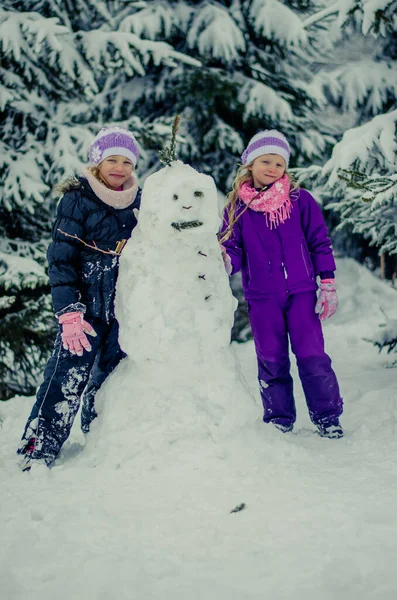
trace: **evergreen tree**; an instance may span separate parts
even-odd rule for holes
[[[357,246],[364,246],[367,241],[391,264],[390,274],[395,276],[397,269],[397,208],[396,201],[397,179],[395,168],[397,153],[397,70],[396,18],[397,0],[349,0],[334,4],[313,15],[310,20],[312,24],[326,19],[334,46],[340,44],[334,57],[342,57],[341,63],[321,76],[324,82],[326,94],[341,117],[340,121],[342,138],[334,147],[331,158],[324,165],[312,166],[299,172],[300,179],[316,182],[320,198],[340,218],[335,237],[337,241],[352,254],[352,236]],[[395,351],[397,344],[396,320],[386,316],[386,321],[370,341],[381,350]]]
[[[140,89],[129,89],[119,80],[111,88],[117,96],[112,99],[111,106],[122,107],[124,119],[131,109],[153,123],[153,128],[170,127],[175,113],[181,114],[180,132],[182,137],[178,150],[178,156],[199,170],[213,176],[219,188],[224,192],[229,191],[243,150],[249,138],[262,128],[279,128],[288,136],[292,147],[292,162],[298,165],[320,158],[335,141],[333,136],[318,129],[319,123],[313,110],[325,101],[324,93],[313,85],[313,65],[321,50],[317,41],[317,26],[307,32],[302,21],[318,7],[315,1],[242,0],[189,2],[183,1],[166,3],[155,1],[133,7],[130,13],[119,22],[121,28],[154,41],[165,40],[182,53],[190,55],[202,63],[201,69],[183,62],[175,69],[165,67],[148,72],[145,85]],[[236,281],[235,292],[240,299],[232,339],[245,340],[250,336],[245,304]],[[150,171],[158,168],[157,159],[154,155],[148,165]],[[134,102],[126,103],[126,93]]]
[[[374,331],[370,338],[367,338],[366,341],[370,342],[381,351],[385,349],[388,354],[397,352],[397,319],[393,318],[389,318],[386,314],[385,317],[385,322],[379,325],[378,331]],[[397,361],[393,361],[393,366],[397,365]]]
[[[37,375],[50,348],[51,314],[47,281],[43,275],[45,253],[56,200],[51,198],[51,189],[63,176],[78,173],[86,160],[90,140],[100,127],[118,123],[135,131],[143,149],[139,173],[149,173],[159,167],[158,151],[168,139],[175,114],[181,115],[178,142],[178,157],[214,177],[221,190],[229,191],[240,155],[250,137],[260,129],[276,127],[286,134],[292,145],[292,165],[308,168],[311,189],[315,180],[325,202],[345,190],[337,176],[339,168],[350,168],[359,155],[352,151],[350,163],[336,161],[337,149],[325,169],[321,168],[345,130],[363,125],[380,113],[392,113],[396,97],[395,62],[396,47],[392,17],[397,0],[343,0],[330,4],[323,0],[160,0],[132,3],[121,0],[67,0],[4,0],[0,14],[0,49],[3,59],[0,71],[1,150],[2,157],[0,211],[0,316],[8,325],[1,330],[0,367],[3,398],[17,391],[32,393]],[[378,159],[371,167],[371,173],[390,174],[390,160],[380,162],[387,128],[378,127]],[[356,168],[366,170],[369,163],[362,154]],[[22,365],[26,378],[22,384]]]
[[[45,273],[45,250],[49,242],[50,226],[54,214],[55,200],[51,198],[51,189],[63,176],[79,173],[87,158],[90,141],[101,126],[107,126],[107,119],[121,121],[101,105],[109,100],[109,84],[115,73],[122,71],[129,80],[144,76],[146,66],[175,63],[185,58],[166,44],[142,40],[135,34],[119,30],[114,14],[123,14],[125,3],[70,0],[66,3],[56,0],[5,0],[0,11],[0,51],[3,57],[0,72],[1,173],[0,178],[0,321],[0,397],[4,399],[16,393],[33,393],[37,383],[37,377],[51,348],[53,336],[52,327],[53,322],[48,283]],[[137,117],[118,124],[132,127],[140,136],[146,125]]]
[[[51,327],[51,312],[48,283],[44,270],[46,245],[49,234],[50,206],[46,200],[55,176],[54,165],[57,155],[57,144],[51,144],[51,140],[60,141],[60,117],[71,100],[94,93],[97,88],[88,67],[75,48],[71,32],[55,18],[45,17],[33,11],[2,10],[0,14],[0,47],[3,58],[1,70],[2,101],[1,106],[1,157],[0,244],[2,273],[0,281],[0,317],[1,321],[0,356],[1,397],[6,398],[16,392],[33,393],[36,384],[38,372],[50,349]],[[58,146],[58,155],[66,151]]]
[[[385,177],[394,177],[397,148],[396,132],[397,116],[397,43],[396,0],[350,0],[340,2],[311,16],[305,24],[309,27],[325,19],[328,24],[329,35],[326,39],[331,42],[336,64],[319,75],[323,82],[325,93],[340,119],[339,124],[341,131],[335,133],[342,138],[334,148],[330,159],[323,165],[315,165],[297,172],[301,181],[315,182],[320,198],[340,218],[339,231],[345,229],[347,236],[339,235],[339,242],[345,245],[352,232],[358,241],[363,238],[375,246],[381,254],[397,253],[395,192],[395,186],[376,187],[376,181]],[[347,186],[342,173],[365,173],[365,177],[373,182],[367,194],[356,186]]]
[[[121,22],[121,28],[151,40],[166,40],[183,54],[188,53],[202,63],[201,69],[182,63],[177,69],[164,68],[150,72],[145,86],[133,96],[138,111],[156,124],[169,126],[176,111],[181,117],[180,129],[183,139],[180,149],[180,156],[197,168],[212,175],[222,191],[229,190],[241,154],[249,138],[260,129],[278,127],[291,139],[294,163],[298,164],[322,155],[327,144],[336,141],[330,137],[327,141],[317,130],[317,124],[312,118],[312,110],[322,98],[317,89],[311,86],[313,75],[311,68],[317,43],[302,25],[302,20],[315,5],[309,1],[303,2],[268,0],[235,0],[230,1],[161,3],[154,1],[135,8]],[[117,106],[123,105],[124,90],[119,86]]]

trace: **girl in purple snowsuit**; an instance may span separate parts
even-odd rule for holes
[[[275,130],[267,130],[254,135],[242,156],[242,165],[237,174],[225,213],[223,231],[221,236],[222,250],[229,275],[242,271],[242,280],[258,361],[258,375],[264,411],[264,422],[273,424],[283,432],[292,431],[296,417],[293,383],[290,373],[289,347],[288,336],[295,355],[310,417],[322,437],[339,438],[344,435],[339,420],[343,406],[338,384],[329,356],[325,353],[321,322],[334,314],[338,304],[334,277],[335,263],[331,244],[321,210],[310,193],[294,185],[287,171],[290,152],[290,147],[284,135]],[[316,277],[320,276],[320,293],[317,299]]]

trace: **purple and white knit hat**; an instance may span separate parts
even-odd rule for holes
[[[290,153],[290,147],[287,140],[283,134],[276,130],[265,130],[252,137],[241,157],[243,166],[246,166],[258,157],[264,154],[276,154],[282,156],[286,163],[286,168],[288,168]]]
[[[128,131],[117,126],[114,127],[101,129],[90,146],[89,155],[89,160],[92,165],[97,165],[106,158],[113,155],[119,155],[127,157],[132,162],[135,168],[139,158],[139,148],[136,140],[133,134]]]

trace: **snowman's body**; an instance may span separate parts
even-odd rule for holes
[[[109,435],[114,432],[112,447],[116,454],[133,439],[138,446],[173,441],[186,436],[219,433],[221,424],[230,423],[226,430],[248,417],[246,404],[247,392],[241,381],[230,345],[230,333],[237,301],[231,293],[216,234],[220,224],[215,184],[212,178],[198,173],[188,166],[178,162],[147,178],[144,186],[138,225],[122,253],[116,296],[116,315],[120,325],[120,344],[127,356],[107,381],[98,395],[100,416],[96,427],[106,427],[106,445],[109,453]],[[98,435],[97,444],[102,444]]]

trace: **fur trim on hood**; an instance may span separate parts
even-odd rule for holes
[[[53,195],[57,197],[58,196],[63,195],[67,192],[76,189],[80,189],[81,183],[76,176],[71,176],[57,184],[53,189]]]

